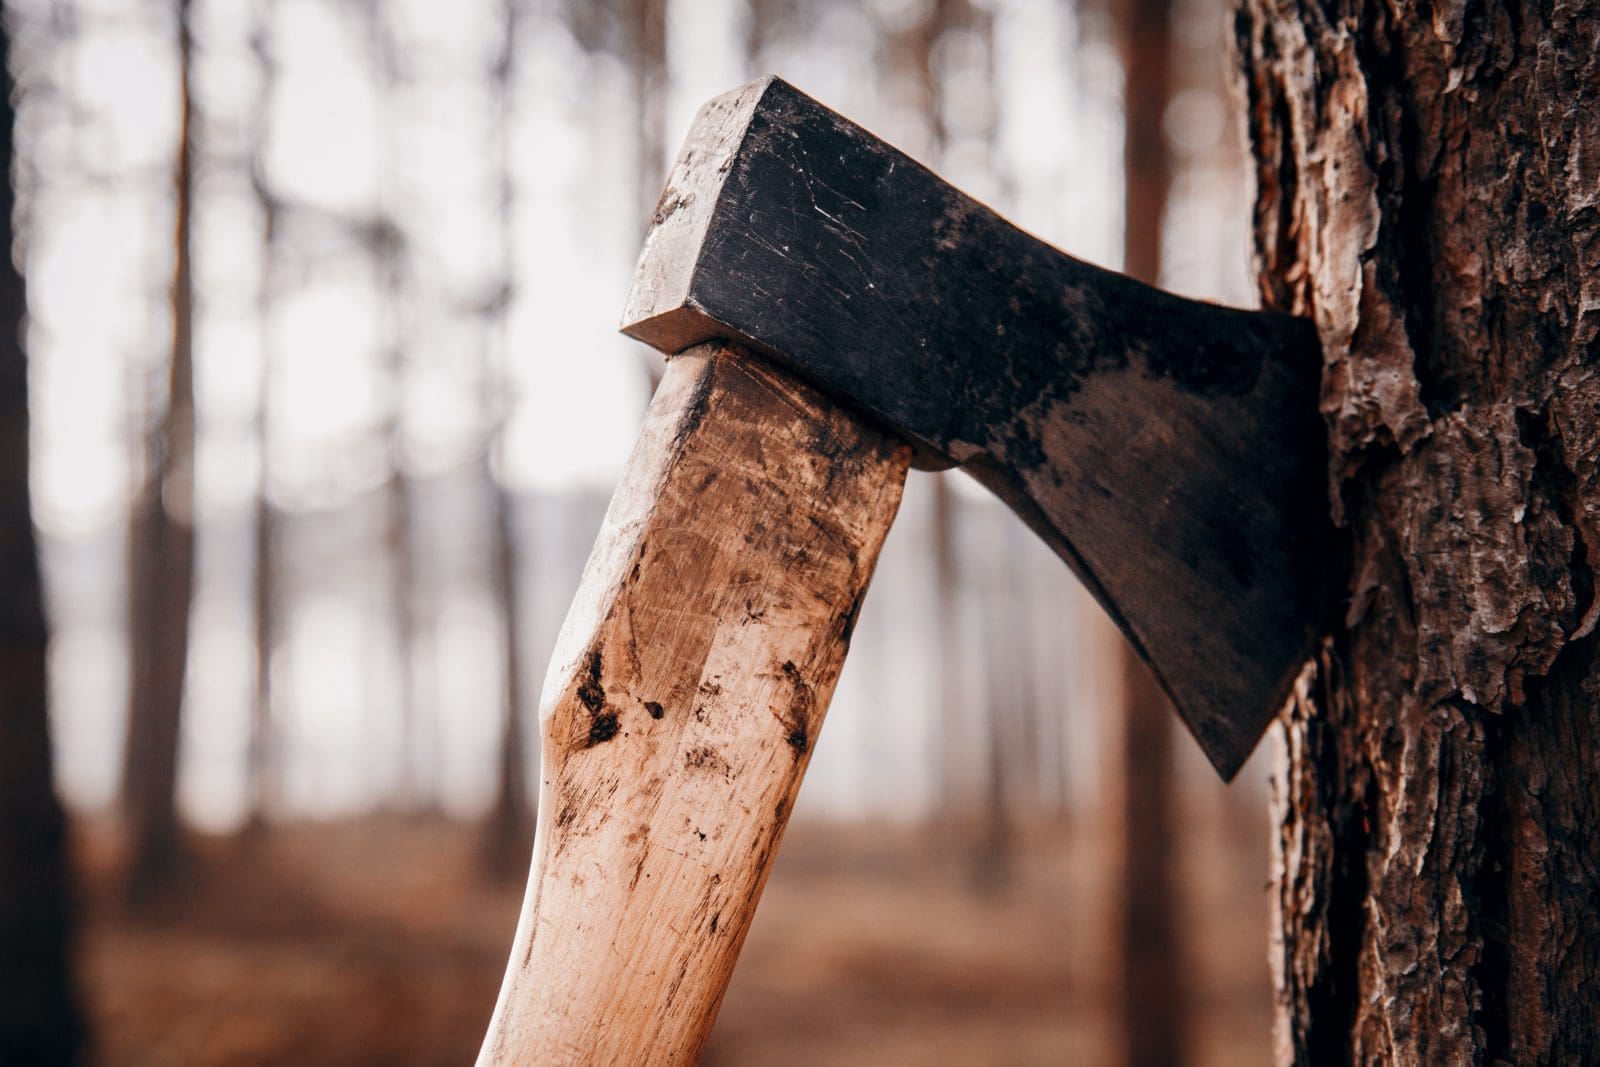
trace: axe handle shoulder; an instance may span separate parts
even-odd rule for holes
[[[693,1063],[705,1042],[758,900],[844,659],[861,601],[903,489],[910,451],[762,361],[707,344],[671,359],[557,644],[541,706],[543,764],[533,869],[507,972],[479,1063]]]

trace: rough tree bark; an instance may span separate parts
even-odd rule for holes
[[[1345,626],[1329,639],[1275,733],[1282,750],[1275,782],[1277,1054],[1281,1062],[1514,1063],[1590,1061],[1600,1043],[1600,678],[1593,569],[1600,543],[1600,19],[1594,2],[1430,4],[1406,11],[1358,0],[1326,6],[1291,0],[1243,0],[1234,27],[1259,186],[1254,224],[1263,297],[1267,305],[1313,315],[1324,340],[1331,507],[1351,533],[1354,578]]]
[[[28,377],[23,335],[25,308],[24,281],[12,258],[14,194],[12,180],[15,116],[9,66],[11,34],[0,22],[0,76],[6,91],[0,95],[0,326],[0,1063],[72,1063],[82,1046],[82,1022],[71,976],[70,947],[72,909],[65,816],[54,790],[47,704],[46,658],[48,635],[30,504]]]
[[[1119,1021],[1121,1050],[1128,1067],[1184,1064],[1185,993],[1175,904],[1177,900],[1173,739],[1174,710],[1149,669],[1125,641],[1117,640],[1121,701],[1114,741],[1120,776],[1119,954],[1121,966]],[[1123,270],[1150,285],[1160,283],[1164,222],[1173,166],[1162,124],[1173,91],[1172,0],[1119,0],[1112,5],[1124,73],[1124,195]]]
[[[124,895],[135,909],[148,906],[180,861],[181,843],[174,804],[194,564],[193,497],[194,448],[192,219],[195,152],[190,79],[193,49],[190,0],[178,0],[176,8],[180,121],[174,181],[175,208],[174,265],[172,288],[173,334],[164,409],[159,421],[146,435],[143,480],[133,504],[129,528],[130,550],[129,618],[131,657],[130,702],[123,785],[123,801],[128,824],[129,858]]]

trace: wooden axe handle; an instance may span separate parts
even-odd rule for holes
[[[757,359],[720,344],[708,343],[670,360],[556,646],[542,701],[543,765],[534,864],[513,951],[479,1063],[677,1063],[694,1061],[707,1037],[756,906],[841,667],[863,595],[902,492],[910,449]]]

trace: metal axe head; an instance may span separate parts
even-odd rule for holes
[[[1219,773],[1231,779],[1282,704],[1315,637],[1331,617],[1345,582],[1325,500],[1324,433],[1317,406],[1321,361],[1316,331],[1306,320],[1183,299],[1072,258],[1014,226],[890,146],[776,78],[766,78],[709,102],[697,118],[657,208],[626,304],[623,331],[669,354],[715,337],[740,341],[913,445],[919,467],[962,467],[1002,499],[1074,569],[1147,661]]]

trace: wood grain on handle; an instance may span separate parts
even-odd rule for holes
[[[507,972],[479,1064],[680,1063],[694,1061],[709,1033],[821,725],[878,552],[900,502],[909,449],[753,357],[710,343],[670,360],[556,646],[541,705],[543,771],[533,869]]]

